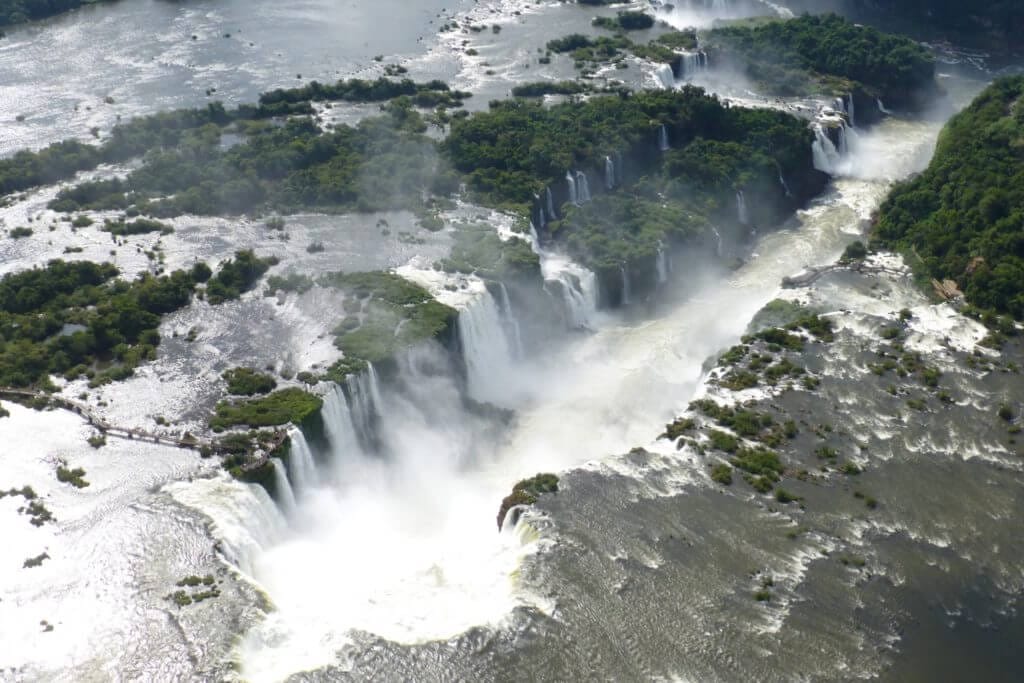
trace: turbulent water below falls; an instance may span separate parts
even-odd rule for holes
[[[245,680],[520,679],[832,680],[879,675],[897,680],[922,680],[957,663],[927,652],[927,642],[955,642],[954,633],[982,643],[985,628],[1020,629],[1008,611],[1020,589],[1013,552],[971,545],[970,535],[988,520],[1020,517],[1019,472],[995,475],[985,429],[934,436],[907,428],[906,443],[864,480],[892,512],[866,522],[845,502],[833,513],[809,513],[805,520],[709,485],[701,459],[655,438],[706,387],[707,360],[740,338],[754,314],[779,293],[782,277],[835,259],[883,198],[889,183],[926,166],[940,125],[888,119],[828,163],[838,177],[827,193],[780,231],[761,236],[747,262],[732,272],[708,266],[702,254],[658,264],[664,287],[656,306],[637,301],[627,317],[597,312],[594,276],[556,253],[541,255],[550,294],[564,297],[567,333],[540,353],[521,353],[513,307],[474,281],[445,301],[462,309],[471,397],[516,411],[506,427],[465,407],[446,355],[429,346],[403,358],[396,379],[385,386],[365,375],[349,396],[327,395],[327,448],[310,447],[298,433],[290,466],[275,473],[282,492],[275,504],[261,488],[218,476],[178,482],[203,467],[161,447],[127,443],[83,461],[94,482],[85,505],[55,489],[45,492],[65,526],[44,539],[55,560],[36,570],[61,589],[57,598],[13,573],[0,603],[0,680],[104,680],[116,675],[151,680],[231,678],[234,661]],[[116,116],[204,103],[212,86],[229,101],[250,100],[294,71],[328,82],[336,73],[358,74],[376,52],[401,56],[441,7],[417,7],[415,26],[339,50],[320,2],[261,9],[140,2],[126,10],[122,51],[102,51],[118,14],[88,24],[91,10],[13,33],[0,55],[1,115],[27,114],[0,154],[111,125]],[[859,325],[867,329],[899,301],[926,316],[929,309],[909,287],[892,286],[884,303],[859,284],[828,280],[807,294],[819,307],[860,311],[848,325],[849,344],[825,359],[836,379],[823,402],[791,397],[789,407],[821,422],[842,413],[878,450],[900,427],[874,419],[892,405],[860,401],[855,377],[845,374]],[[485,43],[457,78],[475,84],[484,61],[497,63],[483,91],[537,76],[513,66],[523,55],[515,36],[535,30],[552,38],[590,23],[574,6],[525,7],[497,1],[474,7],[475,21],[505,21],[507,41]],[[541,471],[562,472],[562,490],[499,534],[494,515],[514,481]],[[167,588],[187,574],[214,575],[221,596],[181,612],[167,603]],[[10,496],[0,501],[4,536],[19,559],[42,550]],[[47,452],[11,476],[52,480],[53,460],[74,450],[62,435],[41,436]],[[38,415],[16,408],[9,421],[0,420],[0,441],[29,449],[24,435],[47,432]],[[705,24],[718,13],[747,13],[736,2],[680,2],[669,20]],[[930,492],[969,479],[955,524]],[[749,598],[765,571],[775,577],[780,600],[766,607]],[[864,555],[870,571],[853,577],[848,566],[820,561],[823,552]],[[171,15],[174,30],[153,44],[141,44],[154,13]],[[926,453],[959,449],[972,455],[917,474]],[[457,67],[435,54],[421,58],[424,73],[446,76]],[[983,389],[967,377],[958,386],[967,402],[983,403]],[[359,21],[372,26],[396,7],[380,2]],[[920,335],[941,356],[944,327]],[[315,25],[329,34],[321,40],[290,40]],[[829,510],[835,490],[824,490],[809,508]],[[786,534],[800,523],[815,528],[794,542]],[[73,416],[63,432],[81,442]],[[740,194],[736,209],[741,223],[748,207]],[[989,667],[992,678],[1017,668]],[[612,162],[604,183],[616,184]],[[565,179],[579,193],[581,179]]]
[[[938,131],[936,125],[890,122],[865,135],[891,160],[866,159],[863,178],[838,179],[831,190],[785,229],[762,237],[749,261],[735,272],[710,271],[685,258],[674,264],[673,290],[651,320],[635,323],[610,315],[596,315],[592,334],[574,335],[542,356],[516,361],[499,320],[498,304],[489,296],[469,302],[474,338],[487,349],[467,348],[466,355],[488,365],[487,373],[471,373],[470,392],[477,398],[495,400],[518,411],[511,428],[498,432],[464,410],[439,353],[407,359],[398,390],[384,389],[375,401],[385,458],[366,454],[349,440],[349,447],[324,454],[318,485],[296,488],[297,508],[286,524],[238,550],[239,565],[266,593],[277,609],[244,637],[240,653],[244,674],[253,680],[275,680],[293,672],[337,665],[339,655],[358,669],[382,642],[410,667],[404,675],[433,677],[441,672],[419,661],[441,641],[472,649],[484,626],[490,638],[506,639],[525,628],[552,646],[562,638],[591,643],[593,623],[560,624],[561,605],[582,598],[570,572],[556,581],[562,587],[553,595],[550,577],[537,569],[565,540],[556,528],[531,518],[510,533],[497,534],[494,521],[498,503],[515,480],[542,471],[614,472],[615,481],[585,494],[595,516],[604,499],[610,511],[635,496],[652,496],[647,469],[606,455],[652,444],[662,425],[683,410],[699,387],[706,359],[741,336],[753,314],[777,294],[780,280],[806,266],[833,261],[884,195],[888,177],[871,177],[870,164],[890,170],[907,158],[925,159]],[[228,497],[208,506],[199,495],[192,502],[216,520],[216,528],[245,528],[251,487],[234,484]],[[684,457],[665,457],[659,466],[659,494],[679,495],[702,480],[698,469]],[[735,528],[735,543],[754,543],[760,533],[757,526]],[[629,636],[655,647],[654,623]],[[653,555],[629,564],[629,573],[667,561]],[[653,662],[646,673],[669,671]]]

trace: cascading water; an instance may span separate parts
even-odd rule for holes
[[[887,109],[881,99],[877,97],[876,102],[877,106],[880,112],[887,115],[891,115],[892,112]]]
[[[744,194],[742,190],[738,190],[736,194],[738,220],[741,225],[750,225],[749,216]]]
[[[665,125],[660,125],[658,133],[658,150],[665,153],[671,149],[667,128]]]
[[[490,293],[485,288],[477,300],[459,313],[458,325],[467,372],[467,390],[472,399],[504,406],[507,399],[504,388],[496,378],[507,377],[503,370],[508,367],[512,354],[499,309]]]
[[[278,458],[270,458],[274,471],[274,485],[278,504],[282,509],[286,516],[293,516],[297,506],[295,495],[288,479],[284,463]]]
[[[597,278],[593,272],[559,254],[539,252],[541,257],[541,268],[545,283],[545,291],[550,295],[560,299],[566,328],[572,330],[593,328],[597,309]]]
[[[523,357],[524,353],[524,348],[522,340],[520,324],[513,311],[507,288],[504,282],[499,282],[498,284],[501,295],[501,305],[503,320],[506,329],[506,333],[510,341],[512,348],[513,356],[518,359]]]
[[[850,93],[847,100],[846,111],[849,118],[849,122],[851,127],[856,127],[856,123],[855,106],[854,99],[852,93]]]
[[[546,217],[544,208],[539,195],[535,195],[535,201],[537,220],[541,230],[546,229]],[[531,230],[536,234],[536,227],[531,219]]]
[[[545,187],[545,205],[547,213],[547,220],[556,220],[557,218],[554,207],[553,196],[550,187]]]
[[[778,175],[779,182],[784,191],[786,197],[790,199],[793,195],[780,169]]]
[[[576,176],[577,198],[580,204],[581,204],[591,201],[591,196],[588,179],[584,171],[577,171]]]
[[[331,462],[339,467],[343,467],[344,461],[355,454],[361,453],[362,449],[360,445],[355,424],[346,397],[340,386],[334,384],[324,398],[322,413],[326,433],[331,449]]]
[[[616,173],[615,164],[610,156],[605,156],[605,181],[606,189],[611,190],[616,186]]]
[[[720,259],[723,255],[723,243],[722,238],[719,231],[714,227],[712,227],[712,231],[715,237],[716,241],[716,256]]]
[[[614,156],[615,184],[620,186],[624,180],[624,167],[623,158],[621,152],[616,151]]]
[[[539,235],[537,230],[533,222],[531,221],[529,226],[530,230],[531,244],[535,244],[539,245],[540,241]],[[543,216],[543,212],[541,212],[542,218]],[[542,223],[542,229],[544,226],[542,221]]]
[[[371,363],[365,371],[349,377],[347,381],[351,398],[351,402],[349,406],[350,418],[353,425],[360,445],[363,450],[372,451],[376,450],[377,436],[377,428],[380,417],[379,389],[376,385],[376,374]]]
[[[681,71],[680,77],[684,79],[691,78],[697,74],[707,70],[708,64],[708,59],[707,54],[703,51],[697,51],[693,52],[685,52],[681,53],[680,65]]]
[[[813,165],[818,170],[833,175],[838,175],[841,158],[840,153],[820,122],[816,122],[811,126],[816,138],[812,145]]]
[[[575,177],[571,171],[567,171],[566,178],[569,202],[573,204],[578,204],[578,197]]]
[[[293,484],[292,489],[302,496],[318,484],[318,476],[316,466],[311,449],[301,429],[293,428],[289,433],[291,445],[289,456],[289,479]]]
[[[668,281],[669,267],[667,253],[663,246],[659,245],[656,260],[657,280],[659,284],[663,284]]]
[[[621,305],[626,306],[631,304],[631,285],[629,273],[627,265],[620,266],[621,282]]]
[[[667,64],[659,64],[655,70],[655,77],[660,85],[667,90],[672,90],[675,86],[675,77],[671,67]]]

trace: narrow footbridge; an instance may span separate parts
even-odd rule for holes
[[[213,447],[210,442],[205,442],[189,435],[176,437],[140,429],[122,427],[111,424],[95,413],[87,404],[60,396],[38,391],[5,387],[0,387],[0,398],[19,400],[45,400],[50,404],[78,414],[92,426],[102,433],[110,436],[159,444],[188,449],[199,450],[204,446]]]

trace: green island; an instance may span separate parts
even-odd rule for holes
[[[935,61],[930,51],[911,39],[856,24],[835,14],[805,15],[789,20],[755,20],[713,29],[706,34],[705,46],[714,61],[739,61],[746,75],[769,94],[787,96],[815,93],[838,95],[852,94],[862,115],[879,115],[876,98],[882,99],[888,107],[916,110],[926,106],[936,94]]]
[[[312,417],[318,414],[323,402],[319,397],[297,388],[286,388],[259,398],[242,400],[224,401],[217,404],[214,416],[210,418],[210,426],[216,433],[236,426],[267,427],[281,426],[289,423],[300,426]]]
[[[519,481],[514,485],[511,493],[502,500],[497,517],[497,525],[499,530],[501,529],[508,511],[519,504],[529,506],[536,503],[542,494],[557,493],[559,480],[558,476],[550,473],[542,473],[530,478]]]
[[[1024,164],[1024,76],[1001,78],[984,91],[968,108],[953,118],[942,131],[933,160],[922,174],[896,186],[878,211],[872,233],[872,245],[899,251],[925,282],[951,280],[968,302],[990,316],[1001,313],[1024,320]]]

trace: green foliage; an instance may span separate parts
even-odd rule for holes
[[[641,11],[619,11],[616,17],[597,17],[592,22],[593,26],[611,30],[621,30],[625,31],[649,29],[654,25],[654,19],[649,15]]]
[[[874,238],[884,247],[906,253],[915,271],[923,277],[955,280],[969,302],[982,310],[1008,314],[1024,320],[1024,106],[1020,105],[1024,90],[1024,76],[998,79],[966,109],[951,120],[942,132],[933,160],[925,172],[895,188],[880,209]]]
[[[727,465],[720,463],[713,466],[711,471],[711,475],[712,480],[725,486],[731,485],[733,480],[732,475],[732,468]]]
[[[345,369],[364,366],[366,362],[374,363],[393,356],[397,351],[422,341],[435,338],[449,330],[457,315],[455,310],[436,301],[425,289],[389,272],[370,272],[326,275],[319,284],[342,289],[348,296],[347,300],[356,304],[358,313],[347,318],[334,330],[336,346],[344,352],[346,358]]]
[[[170,234],[174,232],[172,227],[158,221],[144,218],[140,218],[128,223],[121,221],[105,221],[102,230],[120,236],[143,234],[153,232],[159,232],[164,235]]]
[[[236,252],[234,259],[229,259],[221,264],[219,271],[206,283],[206,299],[212,304],[218,304],[228,300],[237,299],[241,294],[251,290],[260,277],[273,265],[279,262],[274,257],[262,258],[256,257],[252,250],[244,250]]]
[[[840,262],[848,263],[862,260],[866,258],[868,254],[867,248],[861,241],[857,240],[847,246],[844,251],[840,259]]]
[[[576,81],[538,81],[515,86],[512,90],[513,97],[541,97],[545,95],[572,95],[586,92],[590,89],[587,84]]]
[[[511,494],[503,499],[497,518],[497,525],[500,530],[508,510],[517,505],[531,505],[535,503],[540,495],[547,493],[557,493],[559,480],[556,474],[540,473],[531,478],[522,480],[515,484]]]
[[[89,486],[89,482],[84,479],[85,474],[85,470],[81,468],[68,469],[61,465],[57,467],[56,474],[57,480],[62,483],[70,483],[76,488],[80,489]]]
[[[315,285],[313,279],[308,276],[293,271],[284,276],[271,276],[267,278],[267,287],[266,292],[267,296],[271,296],[279,291],[288,292],[296,292],[300,294],[307,292]]]
[[[228,392],[233,395],[240,396],[252,396],[256,394],[264,394],[274,390],[278,384],[273,377],[258,372],[251,368],[238,367],[225,371],[222,376],[227,383]]]
[[[772,482],[778,482],[784,469],[777,453],[760,447],[753,448],[741,448],[730,461],[733,466],[752,475],[764,477]]]
[[[792,20],[726,26],[712,30],[708,38],[711,45],[739,55],[746,61],[747,75],[775,93],[787,95],[804,94],[808,81],[830,76],[860,83],[872,92],[893,102],[905,102],[909,93],[934,89],[935,66],[934,59],[928,50],[909,38],[880,32],[875,29],[855,24],[835,14],[804,15]],[[844,92],[851,90],[847,82]]]
[[[525,240],[514,237],[503,241],[491,226],[484,224],[472,224],[457,228],[454,234],[454,242],[449,257],[441,261],[442,267],[449,272],[476,273],[482,277],[501,281],[521,277],[525,279],[532,279],[540,276],[540,262],[539,257]]]
[[[18,239],[30,237],[33,235],[33,229],[26,227],[15,227],[9,231],[9,236],[13,239]]]
[[[71,380],[88,371],[90,367],[102,362],[109,366],[92,379],[97,384],[130,376],[134,367],[155,357],[155,348],[160,342],[158,327],[162,316],[177,310],[189,303],[195,284],[189,273],[181,271],[158,277],[146,274],[131,282],[116,280],[117,269],[111,265],[54,260],[45,266],[0,277],[0,385],[20,387],[43,383],[50,373],[62,375]]]
[[[313,414],[319,411],[322,405],[322,399],[298,388],[287,388],[257,399],[238,401],[223,401],[217,404],[215,415],[210,420],[210,427],[216,431],[221,431],[233,426],[245,425],[256,427],[285,425],[289,423],[299,425]]]
[[[710,446],[715,449],[731,453],[735,453],[739,447],[739,441],[735,436],[719,430],[711,430],[708,434]]]

